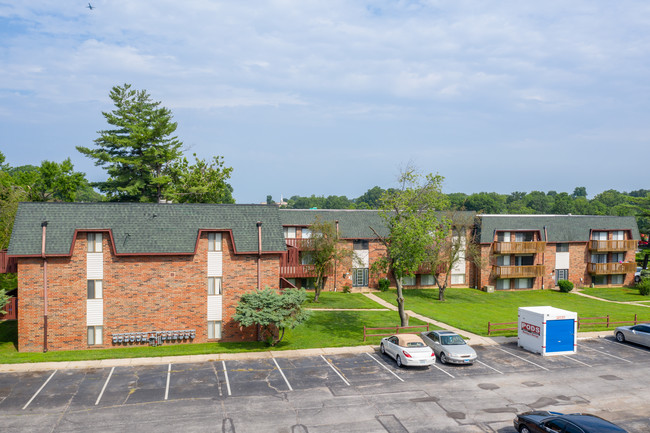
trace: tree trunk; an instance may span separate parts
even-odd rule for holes
[[[397,303],[401,326],[408,326],[408,320],[409,320],[408,316],[405,312],[404,303],[403,291],[402,280],[401,278],[397,278],[397,276],[393,273],[396,282],[397,292]]]
[[[317,303],[319,302],[319,296],[321,291],[324,286],[324,279],[320,278],[317,278],[315,282],[314,291],[314,302]]]
[[[443,286],[439,286],[439,293],[438,300],[441,301],[445,301],[445,296],[446,284],[441,285]]]

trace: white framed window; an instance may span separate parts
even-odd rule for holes
[[[87,280],[87,299],[103,299],[103,280]]]
[[[222,336],[222,322],[220,321],[208,321],[208,339],[220,339]]]
[[[509,242],[511,241],[511,237],[510,232],[498,232],[497,237],[497,241],[500,242]]]
[[[534,256],[532,255],[520,255],[516,256],[515,257],[515,266],[530,266],[534,264]]]
[[[221,233],[208,233],[208,251],[221,251],[222,249],[222,238]]]
[[[607,254],[592,254],[591,257],[591,263],[607,263]]]
[[[612,239],[615,240],[624,240],[624,231],[620,230],[618,231],[613,231],[612,234]]]
[[[594,231],[592,234],[592,240],[604,241],[608,240],[608,233],[604,231]]]
[[[451,284],[454,285],[465,284],[465,275],[464,273],[462,274],[452,274],[451,277]]]
[[[102,233],[87,233],[87,252],[91,253],[102,252]]]
[[[415,286],[416,284],[416,277],[414,276],[404,276],[402,279],[403,286]]]
[[[434,275],[428,274],[424,274],[420,276],[421,280],[421,285],[426,286],[431,286],[436,284],[436,280]]]
[[[302,238],[305,239],[311,238],[312,233],[310,229],[308,228],[302,228]]]
[[[285,239],[292,239],[296,238],[296,227],[285,227],[283,228],[284,232],[284,235]]]
[[[518,278],[516,279],[515,280],[515,288],[518,289],[528,289],[533,287],[533,278]]]
[[[510,266],[511,264],[511,257],[508,255],[500,255],[502,256],[497,256],[497,266]]]
[[[103,344],[103,326],[87,326],[87,345],[99,345]]]
[[[533,241],[534,236],[533,232],[519,232],[515,233],[515,238],[516,242],[528,242]]]
[[[208,295],[221,295],[222,293],[222,278],[220,277],[208,277]]]
[[[510,279],[506,278],[507,279],[497,279],[496,284],[496,289],[499,290],[509,290],[510,288]]]

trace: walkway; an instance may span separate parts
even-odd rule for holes
[[[630,305],[646,307],[650,308],[650,305],[645,304],[642,302],[649,302],[647,301],[615,301],[597,297],[583,293],[579,290],[576,290],[574,293],[580,296],[600,301],[613,303],[626,305]]]

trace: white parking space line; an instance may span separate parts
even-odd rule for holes
[[[604,338],[598,341],[604,341],[611,345],[621,345],[624,347],[628,348],[632,348],[645,353],[648,354],[648,348],[642,347],[644,348],[628,343],[620,343],[616,341],[612,341]]]
[[[550,371],[548,369],[540,365],[526,359],[510,352],[503,349],[497,347],[497,349],[502,351],[508,354],[526,362],[536,366],[546,371]]]
[[[222,361],[223,368],[226,382],[227,388],[228,396],[231,396],[231,390],[229,382],[228,373],[226,367],[225,361]]]
[[[456,378],[454,376],[443,369],[439,367],[438,367],[435,363],[431,365],[436,368],[446,374],[452,378]]]
[[[389,369],[377,359],[372,355],[369,353],[365,353],[376,362],[383,368],[394,376],[401,381],[404,382],[404,380],[392,371]]]
[[[95,403],[95,405],[98,405],[108,384],[111,377],[114,371],[115,367],[112,367],[112,368],[106,380],[98,397]]]
[[[170,381],[171,369],[172,364],[170,363],[168,366],[167,379],[166,384],[166,388],[164,400],[168,400],[169,390]]]
[[[55,370],[48,378],[27,403],[23,406],[22,410],[25,410],[36,397],[42,390],[52,378],[58,370]]]
[[[476,360],[476,362],[480,363],[480,364],[493,370],[500,374],[504,374],[504,373],[484,363],[479,360]]]
[[[630,360],[613,355],[606,352],[591,348],[581,345],[578,346],[581,347],[587,350],[596,352],[610,357],[615,358],[629,363],[633,363]]]
[[[350,386],[350,384],[341,374],[323,355],[320,355],[321,357],[330,367],[346,384],[346,385]]]
[[[578,363],[586,366],[591,368],[593,366],[591,365],[573,358],[571,356],[563,355],[562,356],[566,358],[574,361]]]
[[[277,362],[275,358],[272,358],[276,366],[286,383],[290,391],[294,391],[293,390],[285,375]]]

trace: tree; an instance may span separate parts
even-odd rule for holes
[[[21,186],[25,191],[27,196],[27,200],[40,202],[49,201],[57,201],[72,202],[76,200],[77,193],[84,184],[87,184],[84,173],[74,171],[74,167],[70,159],[69,157],[61,163],[46,160],[41,162],[40,168],[30,165],[15,168],[12,170],[16,184]]]
[[[107,122],[115,128],[99,131],[100,136],[95,141],[96,149],[77,146],[78,151],[95,160],[95,165],[103,167],[107,170],[109,177],[106,181],[96,183],[100,190],[106,193],[109,199],[116,201],[158,202],[162,200],[167,189],[172,181],[170,170],[174,163],[180,158],[182,143],[173,135],[178,125],[172,121],[171,110],[160,106],[160,102],[154,102],[146,91],[131,89],[130,83],[122,86],[114,86],[109,94],[116,108],[110,112],[102,112]]]
[[[405,312],[402,279],[406,276],[414,275],[428,257],[430,247],[441,241],[449,231],[449,222],[444,218],[438,218],[437,211],[446,208],[448,204],[445,196],[441,191],[442,176],[430,174],[423,179],[412,167],[407,167],[399,177],[400,188],[388,191],[382,196],[380,213],[387,229],[386,235],[377,228],[369,227],[386,249],[386,254],[373,264],[373,271],[383,270],[389,272],[396,282],[398,310],[402,327],[408,325],[408,318]]]
[[[351,257],[353,251],[339,248],[339,236],[334,222],[321,220],[317,217],[310,227],[311,233],[311,237],[307,243],[305,250],[309,255],[316,276],[314,284],[315,284],[314,302],[319,302],[319,296],[325,284],[327,276],[335,265],[347,258]]]
[[[431,269],[439,289],[439,301],[445,301],[445,291],[449,283],[449,278],[457,264],[463,259],[472,262],[479,268],[481,267],[481,260],[480,249],[476,243],[472,242],[467,242],[467,237],[472,235],[475,224],[475,216],[457,211],[446,212],[445,218],[449,223],[447,235],[439,239],[437,243],[433,244],[429,247],[429,253],[425,262]]]
[[[268,288],[243,294],[237,306],[233,320],[246,327],[254,325],[262,326],[263,332],[263,337],[271,346],[275,346],[283,339],[286,327],[292,329],[307,320],[311,313],[301,307],[306,300],[308,295],[304,289],[286,289],[281,293]],[[280,335],[276,336],[275,329],[279,329]]]
[[[576,187],[575,186],[574,191],[572,194],[572,198],[584,197],[585,199],[587,196],[587,194],[586,187],[582,186],[583,187]]]
[[[375,209],[379,207],[381,197],[385,190],[378,186],[374,186],[359,197],[354,201],[358,208]]]
[[[224,167],[224,163],[219,156],[214,156],[211,164],[193,154],[196,162],[191,166],[185,157],[172,165],[170,171],[172,181],[164,195],[165,199],[180,203],[235,203],[232,194],[232,187],[226,182],[232,171],[232,167]]]

